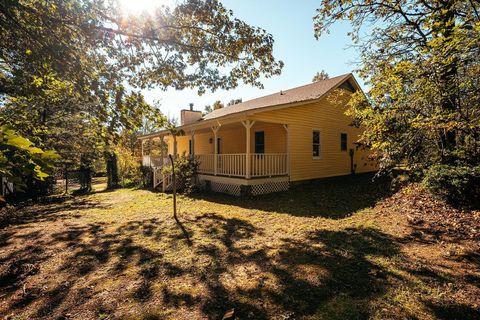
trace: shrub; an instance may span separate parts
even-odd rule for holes
[[[142,183],[142,187],[145,188],[152,188],[153,186],[153,171],[151,167],[143,166],[140,167],[140,168]]]
[[[177,185],[185,193],[191,193],[197,191],[198,184],[197,181],[197,174],[199,165],[198,160],[192,157],[184,155],[178,156],[175,160],[175,168],[176,178],[178,182]],[[165,165],[162,171],[164,173],[171,173],[172,169],[171,165]]]
[[[141,168],[141,164],[138,159],[131,150],[122,146],[117,146],[115,150],[117,157],[118,173],[120,185],[123,187],[140,186],[144,180],[143,179],[143,173]]]
[[[473,166],[461,165],[457,166],[438,164],[430,167],[425,173],[423,181],[424,186],[433,193],[438,195],[450,202],[456,204],[469,205],[469,206],[478,204],[480,200],[480,166]]]

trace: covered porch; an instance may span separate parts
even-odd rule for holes
[[[241,177],[247,179],[261,177],[265,177],[284,176],[288,175],[288,155],[285,153],[268,153],[264,154],[260,153],[253,153],[251,154],[243,153],[237,154],[217,154],[197,155],[195,156],[199,163],[199,168],[198,172],[202,174],[209,175],[233,177]]]
[[[157,136],[142,140],[142,162],[144,166],[150,166],[156,171],[168,162],[168,153],[175,156],[184,155],[194,157],[198,162],[198,173],[201,182],[241,185],[247,185],[264,184],[270,181],[280,181],[288,183],[290,167],[289,146],[289,133],[288,124],[262,122],[249,119],[244,119],[239,121],[224,123],[217,121],[209,126],[204,124],[185,126],[182,130],[182,134],[176,135],[167,132],[159,133]],[[155,153],[144,147],[148,140],[148,146],[156,145],[159,150]]]

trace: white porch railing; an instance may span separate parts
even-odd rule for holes
[[[163,158],[160,156],[147,155],[143,155],[142,160],[142,165],[148,167],[159,167],[163,166],[163,164],[169,163],[169,159],[167,158]]]
[[[207,154],[203,155],[196,155],[196,158],[199,163],[199,167],[198,169],[199,173],[208,174],[214,174],[215,172],[215,155],[213,154]]]
[[[288,175],[287,162],[287,154],[279,153],[281,154],[251,154],[251,176],[256,177]]]
[[[196,155],[199,165],[198,172],[204,174],[214,174],[226,176],[241,177],[264,177],[286,175],[288,174],[288,159],[287,154],[283,153],[274,154],[270,153],[264,154],[250,154],[250,174],[247,176],[247,156],[244,154],[220,154],[216,155],[217,158],[215,171],[215,154]]]
[[[221,175],[234,176],[238,176],[242,177],[246,175],[246,158],[245,154],[219,154],[217,162],[217,174]]]

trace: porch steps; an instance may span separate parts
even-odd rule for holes
[[[170,191],[173,187],[173,183],[172,174],[166,174],[162,173],[163,166],[160,166],[156,167],[152,167],[153,173],[153,189],[157,189],[156,188],[161,186],[163,192],[166,191]]]

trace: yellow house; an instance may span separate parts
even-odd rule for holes
[[[355,143],[363,130],[351,125],[352,119],[344,114],[346,105],[351,94],[360,88],[352,73],[339,76],[215,110],[203,117],[201,111],[181,110],[181,130],[186,134],[182,136],[172,136],[167,130],[141,136],[143,165],[154,167],[154,186],[163,185],[163,190],[168,189],[170,183],[169,178],[160,174],[162,164],[165,163],[166,153],[156,156],[145,154],[143,146],[146,141],[156,139],[167,145],[169,154],[184,154],[194,156],[199,160],[199,182],[213,191],[239,195],[244,192],[254,195],[285,190],[293,182],[372,171],[376,171],[376,165],[368,160],[368,151],[357,148]]]

